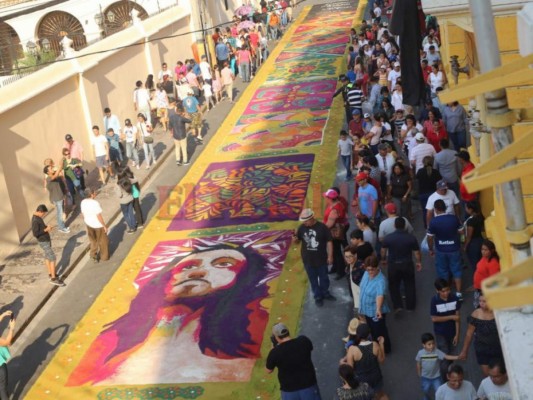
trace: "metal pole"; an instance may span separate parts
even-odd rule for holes
[[[482,74],[499,67],[501,63],[496,31],[492,10],[491,1],[469,0],[476,41],[476,46]],[[514,232],[524,231],[527,227],[527,221],[523,201],[521,183],[519,179],[497,186],[496,190],[500,192],[505,204],[507,229]],[[485,93],[486,102],[488,115],[507,114],[509,110],[505,89]],[[499,128],[491,128],[492,141],[496,152],[501,150],[513,142],[512,125]],[[531,256],[529,241],[522,243],[512,243],[513,261],[517,263]],[[514,165],[518,162],[513,158],[506,166]]]
[[[210,64],[210,55],[207,48],[206,39],[206,33],[203,16],[203,11],[205,11],[205,3],[202,1],[200,4],[199,13],[200,21],[202,32],[202,38],[204,50],[204,51],[205,56],[206,54],[207,60]]]
[[[513,393],[513,398],[529,399],[533,389],[533,381],[529,363],[533,356],[533,348],[527,345],[523,340],[530,335],[533,321],[532,305],[520,308],[500,310],[495,310],[495,316],[506,363],[510,386]],[[476,46],[481,72],[485,73],[499,67],[501,63],[498,43],[491,2],[487,0],[469,0],[476,41]],[[506,217],[506,230],[512,232],[527,232],[527,220],[523,200],[521,181],[517,179],[494,187],[497,197],[503,199]],[[509,113],[508,103],[505,89],[484,93],[487,109],[487,117],[502,115]],[[512,125],[497,127],[491,127],[491,135],[495,151],[500,151],[513,142]],[[511,243],[512,259],[513,265],[532,256],[528,234],[523,234],[522,244],[519,240],[512,240],[519,243]],[[506,166],[516,165],[517,161],[513,158]]]

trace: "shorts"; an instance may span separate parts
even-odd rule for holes
[[[168,113],[168,109],[164,107],[162,108],[157,108],[157,117],[160,118],[166,118]]]
[[[191,129],[200,129],[202,125],[202,117],[200,112],[196,112],[191,114],[191,126],[190,124]]]
[[[40,247],[43,249],[44,253],[45,259],[52,262],[56,261],[56,257],[52,249],[50,241],[45,241],[43,242],[38,242]]]
[[[96,164],[98,168],[104,168],[108,166],[108,162],[105,155],[101,156],[96,157]]]
[[[435,256],[435,264],[438,277],[444,279],[449,279],[449,275],[451,274],[453,278],[462,278],[462,262],[461,255],[459,251],[449,253],[436,251]]]

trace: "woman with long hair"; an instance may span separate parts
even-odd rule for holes
[[[354,368],[347,364],[341,364],[339,367],[339,373],[342,383],[341,387],[337,388],[335,400],[374,400],[374,390],[365,382],[361,382],[356,378]]]
[[[118,180],[116,187],[116,194],[119,200],[121,210],[128,227],[127,234],[133,234],[136,230],[136,224],[133,207],[133,186],[130,180],[126,177]]]
[[[364,241],[370,243],[374,249],[376,246],[377,236],[375,231],[374,231],[369,219],[366,215],[361,214],[356,216],[356,222],[357,228],[363,232]]]
[[[165,132],[168,130],[168,115],[169,101],[167,93],[164,89],[162,84],[158,82],[157,86],[157,90],[155,94],[155,99],[157,108],[156,112],[160,122]]]
[[[442,178],[438,170],[433,167],[434,163],[434,159],[430,156],[426,156],[423,160],[423,168],[420,168],[416,174],[417,179],[419,187],[419,195],[418,195],[422,211],[422,215],[425,229],[427,228],[426,209],[427,202],[430,195],[435,192],[436,184]]]
[[[465,210],[468,217],[467,218],[464,223],[465,229],[465,252],[471,267],[475,270],[477,265],[481,258],[481,248],[484,240],[483,236],[484,228],[484,217],[481,211],[479,201],[470,201],[465,204]]]
[[[138,121],[137,125],[137,129],[139,134],[142,138],[143,142],[144,156],[146,163],[146,169],[150,168],[151,164],[156,162],[155,154],[154,149],[154,139],[152,135],[152,125],[148,122],[146,117],[143,113],[139,113],[137,116]]]
[[[459,360],[465,360],[472,341],[474,342],[474,346],[477,362],[480,366],[483,374],[488,377],[489,371],[489,364],[491,360],[498,359],[503,359],[503,355],[494,313],[489,307],[482,292],[479,297],[479,307],[472,312],[468,319],[468,325],[462,349],[459,355]]]
[[[130,168],[126,166],[126,167],[122,169],[118,175],[119,181],[126,178],[130,180],[132,186],[133,208],[135,213],[135,217],[138,229],[142,229],[144,226],[144,218],[140,203],[140,198],[141,190],[140,185],[138,179],[134,175]]]
[[[500,259],[494,243],[488,239],[483,241],[481,247],[481,252],[482,256],[477,265],[473,276],[474,296],[474,307],[479,307],[479,298],[482,288],[481,283],[487,278],[500,272]]]
[[[407,218],[411,218],[411,205],[410,194],[413,188],[413,182],[410,174],[401,162],[396,162],[392,168],[392,173],[390,179],[390,183],[388,186],[388,196],[389,196],[399,212],[398,216]]]

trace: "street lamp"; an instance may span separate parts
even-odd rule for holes
[[[47,53],[51,50],[51,46],[50,41],[46,38],[44,38],[41,42],[43,51],[46,53]]]
[[[96,13],[94,17],[95,21],[100,28],[103,26],[103,14],[101,13]]]
[[[26,47],[28,51],[31,55],[36,55],[37,53],[37,45],[31,40],[27,42]]]

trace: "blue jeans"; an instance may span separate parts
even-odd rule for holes
[[[459,131],[455,132],[448,132],[449,139],[450,139],[453,144],[455,150],[458,151],[462,148],[466,148],[466,131]]]
[[[476,270],[477,264],[480,260],[482,256],[481,255],[481,248],[483,241],[483,237],[475,237],[471,239],[471,240],[465,250],[469,262],[474,271]]]
[[[57,201],[53,202],[56,209],[56,213],[57,225],[58,229],[66,229],[66,227],[63,218],[63,200],[59,200],[61,201]]]
[[[121,210],[127,224],[130,229],[136,229],[136,223],[133,206],[133,202],[131,202],[127,204],[120,204]]]
[[[239,63],[239,65],[240,75],[243,82],[249,82],[250,80],[250,64],[245,62],[241,63]]]
[[[427,209],[426,211],[427,202],[431,194],[432,193],[419,193],[419,200],[422,211],[423,222],[424,224],[424,228],[427,228]]]
[[[342,162],[346,170],[346,178],[347,180],[352,178],[351,161],[351,156],[349,155],[347,156],[341,155]]]
[[[431,379],[429,378],[421,377],[421,387],[424,394],[424,400],[428,400],[430,399],[429,394],[431,389],[433,389],[433,392],[436,393],[437,389],[442,385],[442,381],[440,377],[435,378]]]
[[[307,273],[313,294],[315,300],[323,298],[329,294],[329,286],[330,284],[328,274],[328,270],[327,266],[315,267],[303,264]]]
[[[435,264],[437,272],[437,276],[448,281],[450,273],[454,278],[462,278],[462,263],[460,251],[450,252],[441,252],[437,250],[435,252]]]
[[[316,384],[311,387],[294,391],[289,392],[281,391],[281,399],[284,400],[321,400],[321,398],[318,386]]]

